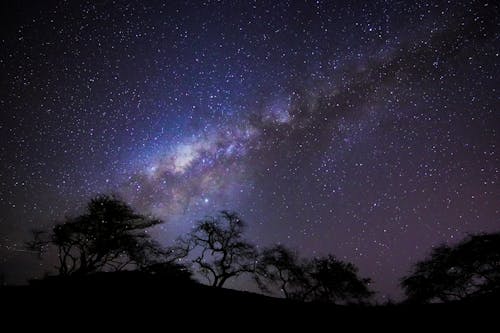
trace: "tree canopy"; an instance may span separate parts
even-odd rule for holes
[[[427,302],[440,301],[445,302],[500,292],[500,233],[471,235],[454,246],[442,245],[433,249],[428,258],[415,264],[410,274],[401,280],[401,284],[410,302]]]
[[[42,252],[46,248],[52,246],[56,247],[58,261],[57,268],[60,275],[87,274],[99,271],[114,271],[121,270],[130,265],[141,266],[148,265],[152,258],[159,256],[162,252],[160,248],[145,231],[149,228],[163,221],[136,213],[130,206],[113,196],[102,195],[91,199],[87,205],[85,213],[76,217],[68,218],[62,223],[55,225],[49,234],[35,231],[33,240],[27,244],[30,249]]]

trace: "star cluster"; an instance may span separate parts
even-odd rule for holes
[[[485,1],[202,1],[87,1],[77,2],[56,1],[30,4],[2,3],[0,103],[0,151],[1,211],[0,267],[9,280],[20,281],[37,270],[35,261],[21,249],[30,229],[50,226],[55,221],[75,212],[94,193],[115,192],[140,210],[159,216],[167,222],[153,231],[156,238],[165,244],[187,231],[198,218],[222,209],[237,210],[249,224],[248,237],[260,246],[278,242],[294,247],[307,256],[332,253],[359,266],[362,274],[373,278],[380,295],[398,297],[397,279],[436,244],[458,240],[468,233],[499,230],[497,133],[498,125],[498,5]]]

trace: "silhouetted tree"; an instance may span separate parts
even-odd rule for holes
[[[410,275],[403,278],[401,284],[410,302],[427,302],[440,301],[444,302],[500,292],[500,233],[471,235],[454,246],[442,245],[434,249],[428,259],[416,263]]]
[[[198,222],[195,228],[190,232],[186,238],[181,239],[179,247],[184,249],[184,253],[194,257],[192,262],[214,287],[222,287],[228,279],[235,277],[247,272],[253,272],[255,268],[256,252],[253,246],[243,239],[242,235],[245,225],[236,213],[222,211],[218,217],[209,217],[202,221]]]
[[[313,301],[335,303],[362,303],[369,299],[374,293],[369,290],[368,286],[371,280],[367,278],[362,278],[358,277],[358,269],[351,263],[347,263],[339,260],[329,254],[327,257],[317,258],[313,259],[307,271],[309,279],[310,289],[305,293],[305,298]]]
[[[282,245],[276,245],[269,248],[264,249],[258,258],[258,262],[254,276],[254,278],[261,290],[267,293],[272,293],[271,288],[276,286],[282,292],[284,297],[288,299],[302,298],[300,296],[304,291],[304,286],[308,284],[306,280],[305,267],[301,263],[296,253]]]
[[[103,195],[91,199],[84,214],[74,218],[67,218],[65,222],[55,226],[50,233],[34,232],[34,239],[27,244],[28,248],[42,253],[50,246],[55,246],[58,257],[58,263],[57,268],[60,275],[87,274],[99,271],[116,271],[121,270],[131,265],[142,266],[149,264],[152,259],[163,254],[160,248],[149,236],[144,230],[160,223],[160,220],[148,217],[137,213],[127,204],[114,197]]]
[[[350,263],[343,262],[330,255],[326,257],[317,258],[310,260],[301,259],[292,251],[281,245],[277,245],[263,250],[259,258],[255,274],[255,278],[261,290],[269,292],[271,287],[278,287],[286,298],[298,299],[304,301],[310,301],[336,303],[364,302],[374,294],[369,290],[368,285],[371,279],[363,279],[358,277],[356,267]]]

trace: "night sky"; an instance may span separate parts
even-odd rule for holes
[[[98,193],[117,193],[141,212],[155,214],[166,222],[151,233],[165,245],[191,228],[196,220],[224,209],[238,211],[248,224],[248,239],[260,246],[281,242],[308,256],[331,253],[358,266],[362,276],[372,277],[380,297],[400,297],[398,279],[437,244],[458,241],[469,233],[500,231],[499,208],[498,108],[499,66],[499,6],[489,1],[132,1],[99,1],[5,2],[1,3],[0,63],[0,272],[13,284],[52,268],[22,249],[31,229],[48,228],[68,214],[77,214],[89,198]]]

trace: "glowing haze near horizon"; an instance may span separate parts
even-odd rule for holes
[[[161,217],[166,222],[151,233],[165,245],[189,230],[196,220],[224,209],[238,211],[248,224],[248,238],[260,246],[281,242],[308,256],[331,253],[358,266],[362,275],[372,277],[381,296],[399,297],[398,279],[436,244],[458,241],[468,233],[500,230],[498,211],[498,6],[492,1],[366,1],[281,1],[257,2],[177,1],[58,2],[2,4],[0,105],[1,111],[0,270],[12,284],[51,268],[43,266],[21,248],[32,228],[48,227],[68,214],[76,214],[88,198],[98,193],[116,193],[140,211]]]

